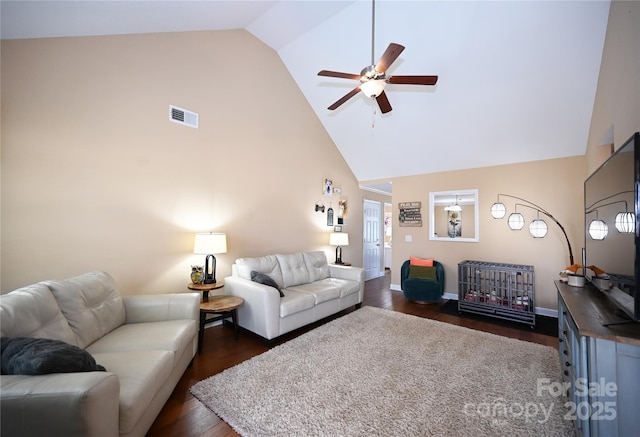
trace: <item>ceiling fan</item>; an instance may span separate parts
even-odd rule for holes
[[[435,85],[439,76],[418,76],[414,75],[410,76],[387,76],[386,72],[388,68],[401,54],[405,47],[399,44],[391,42],[377,64],[373,64],[374,59],[375,9],[375,0],[372,0],[372,12],[371,65],[364,68],[359,75],[325,70],[321,70],[318,75],[323,76],[358,80],[362,83],[326,109],[334,110],[350,99],[361,91],[369,98],[375,98],[379,106],[382,113],[390,112],[392,108],[384,90],[386,84]]]

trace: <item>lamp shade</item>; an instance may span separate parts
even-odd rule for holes
[[[608,226],[603,220],[596,219],[591,222],[588,229],[588,233],[593,240],[603,240],[607,237],[608,233]]]
[[[535,238],[544,238],[548,231],[548,227],[545,221],[541,219],[535,219],[530,223],[529,230],[531,235]]]
[[[491,214],[493,218],[498,219],[503,219],[506,214],[506,207],[503,203],[499,202],[492,204],[491,210]]]
[[[330,245],[339,246],[348,246],[349,242],[347,233],[339,232],[332,232],[330,235],[330,239],[329,243]]]
[[[193,252],[196,254],[218,254],[227,252],[226,233],[197,233],[195,239]]]
[[[635,233],[636,217],[634,212],[620,212],[616,215],[615,220],[615,226],[619,233]]]
[[[456,203],[455,205],[451,205],[444,207],[444,210],[450,212],[460,212],[462,211],[462,207],[458,204]]]
[[[509,215],[508,222],[509,227],[513,230],[521,230],[524,226],[524,218],[522,214],[516,212]]]
[[[383,80],[370,79],[360,85],[360,89],[367,97],[374,98],[379,96],[384,90],[386,82]]]

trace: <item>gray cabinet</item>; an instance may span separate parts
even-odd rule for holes
[[[640,429],[640,407],[638,403],[640,396],[640,323],[605,325],[622,321],[616,315],[615,309],[605,296],[593,287],[575,288],[558,281],[556,285],[558,292],[559,354],[564,385],[567,390],[567,418],[574,420],[579,435],[583,437],[623,437],[637,435]]]

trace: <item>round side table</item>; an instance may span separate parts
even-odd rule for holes
[[[205,323],[225,319],[231,317],[233,325],[235,339],[239,338],[238,337],[237,308],[243,305],[244,302],[242,298],[235,296],[217,295],[212,297],[207,301],[200,303],[200,320],[198,344],[198,353],[201,353],[203,342]],[[216,316],[208,319],[207,318],[207,314],[213,314]]]
[[[188,289],[202,292],[203,296],[203,302],[207,302],[209,298],[209,292],[216,289],[222,288],[224,285],[224,280],[217,280],[217,282],[209,284],[200,283],[196,284],[192,283],[188,285]]]

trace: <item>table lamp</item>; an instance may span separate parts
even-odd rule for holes
[[[194,249],[194,254],[206,254],[205,262],[204,279],[204,284],[211,284],[216,283],[216,259],[214,254],[219,254],[227,252],[226,234],[222,233],[197,233],[195,238]]]
[[[332,232],[330,235],[330,240],[329,244],[337,246],[336,249],[336,257],[335,264],[345,264],[342,260],[342,246],[348,246],[349,242],[347,233],[339,232]]]

